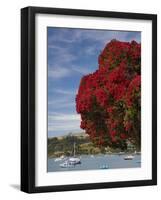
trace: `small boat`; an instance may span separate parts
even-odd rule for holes
[[[101,169],[109,169],[109,167],[106,163],[105,165],[101,165],[100,168]]]
[[[77,157],[70,157],[68,160],[69,163],[74,164],[81,164],[81,159]]]
[[[135,157],[132,155],[128,155],[124,157],[124,160],[131,160]]]
[[[72,164],[81,164],[81,160],[80,157],[76,157],[75,152],[75,142],[74,145],[73,150],[74,148],[73,156],[68,158],[68,161]]]
[[[70,163],[69,161],[65,161],[65,162],[60,164],[59,166],[62,168],[66,168],[75,167],[75,164]]]
[[[65,159],[64,155],[61,156],[57,158],[56,157],[54,161],[57,162],[61,161]]]
[[[55,160],[53,161],[57,162],[63,160],[60,158],[55,158]]]
[[[58,166],[61,166],[59,167],[66,168],[75,167],[75,165],[80,164],[81,164],[81,160],[80,157],[76,157],[75,154],[75,142],[74,144],[74,155],[72,157],[66,158],[66,160]]]

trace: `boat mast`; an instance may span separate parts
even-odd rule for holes
[[[74,143],[74,158],[75,156],[75,141]]]

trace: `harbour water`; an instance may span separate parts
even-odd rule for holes
[[[55,162],[55,158],[48,159],[48,172],[68,171],[79,170],[97,170],[95,169],[101,170],[105,170],[104,167],[109,169],[128,168],[136,168],[141,167],[141,155],[134,155],[133,159],[131,160],[127,160],[123,159],[128,155],[122,154],[124,155],[110,154],[102,154],[100,155],[82,155],[81,158],[81,164],[75,165],[66,168],[62,168],[61,169],[60,164],[64,162],[64,160],[56,161]]]

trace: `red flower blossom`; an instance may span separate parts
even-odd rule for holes
[[[115,40],[113,40],[107,44],[101,53],[98,58],[99,69],[93,73],[82,77],[79,88],[78,93],[76,96],[76,111],[80,114],[82,119],[80,127],[85,130],[87,134],[89,134],[90,138],[100,145],[110,145],[114,143],[118,143],[120,137],[120,140],[130,139],[134,140],[137,133],[133,134],[133,130],[135,130],[136,122],[140,124],[140,119],[139,115],[140,111],[141,95],[141,77],[140,73],[141,57],[141,44],[134,41],[130,42],[122,42]],[[130,136],[128,135],[130,130]]]

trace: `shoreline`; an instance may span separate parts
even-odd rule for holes
[[[134,153],[136,152],[132,152],[128,151],[130,152],[118,152],[104,153],[100,154],[102,153],[94,154],[77,154],[76,157],[81,157],[81,156],[85,157],[83,156],[87,157],[90,156],[88,157],[95,156],[93,157],[98,156],[105,156],[116,155],[120,156],[127,155],[131,154],[129,155],[140,155],[141,157],[141,152],[138,152]],[[59,157],[61,156],[56,156],[52,155],[54,156],[48,156],[47,159],[61,158]],[[65,158],[67,158],[71,156],[66,156],[62,154],[64,157]]]

